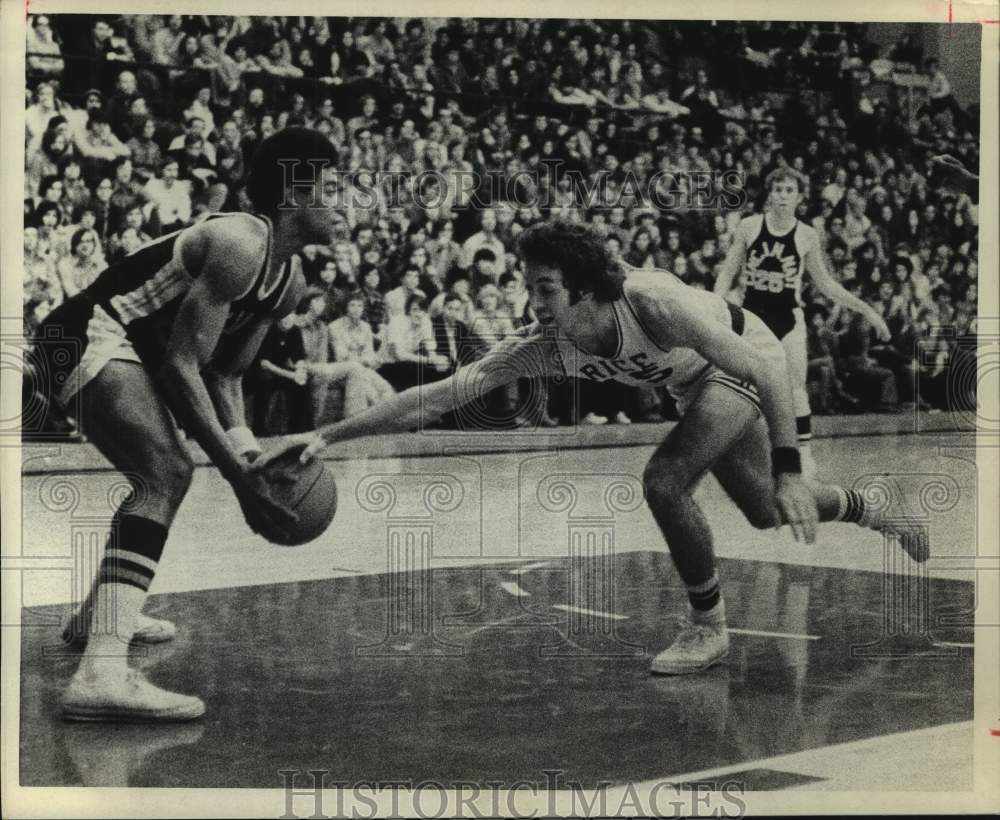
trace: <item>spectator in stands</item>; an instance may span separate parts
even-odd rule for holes
[[[420,288],[420,267],[412,262],[404,266],[399,286],[386,293],[384,301],[387,321],[403,315],[407,312],[407,306],[414,295],[426,300],[426,295]]]
[[[844,229],[842,238],[851,252],[866,242],[868,232],[871,226],[871,222],[865,214],[865,199],[857,190],[851,189],[846,192],[846,207],[844,219]]]
[[[115,216],[111,200],[114,190],[114,182],[109,178],[105,177],[100,179],[94,189],[94,194],[86,209],[93,212],[95,219],[93,227],[99,235],[102,245],[106,245],[114,228],[114,220]]]
[[[366,406],[371,406],[392,396],[395,391],[389,383],[376,372],[379,362],[374,346],[374,336],[371,325],[364,318],[367,305],[365,297],[362,293],[357,291],[347,299],[344,315],[329,324],[330,337],[336,363],[354,363],[363,367],[362,376],[366,386],[365,395]]]
[[[498,258],[490,247],[481,247],[474,253],[472,266],[469,272],[473,291],[477,291],[483,287],[490,285],[494,286],[499,283],[500,274],[498,270]]]
[[[932,116],[944,111],[948,111],[952,114],[955,125],[960,127],[965,125],[966,114],[955,98],[950,83],[942,70],[938,59],[930,58],[925,61],[924,72],[929,81],[928,90],[929,99],[927,109]]]
[[[179,167],[177,160],[169,156],[162,164],[159,177],[155,177],[146,183],[145,189],[153,205],[163,233],[168,233],[179,229],[188,223],[192,215],[192,206],[189,183],[178,179]]]
[[[528,295],[519,274],[509,272],[502,275],[499,280],[499,285],[502,298],[501,310],[510,318],[516,328],[530,323],[531,317]]]
[[[705,237],[702,241],[700,248],[692,253],[687,257],[688,267],[688,272],[685,280],[688,284],[697,285],[710,289],[714,286],[715,278],[715,267],[722,260],[716,241],[714,237]]]
[[[266,54],[259,54],[256,58],[257,63],[264,72],[276,77],[299,78],[303,76],[303,70],[295,65],[292,59],[291,48],[287,40],[283,38],[278,38],[271,44]]]
[[[110,242],[111,254],[126,255],[138,247],[151,241],[153,237],[146,228],[143,208],[136,202],[124,214],[118,233],[112,237]],[[125,231],[132,231],[132,240],[137,244],[129,250],[123,250]]]
[[[25,155],[29,157],[39,149],[43,136],[48,129],[53,118],[61,114],[62,106],[57,97],[54,86],[49,82],[41,82],[34,92],[35,102],[27,107],[25,114],[25,122],[27,142]]]
[[[353,138],[356,132],[362,129],[366,129],[370,131],[377,130],[380,125],[380,121],[377,115],[377,106],[375,98],[371,94],[367,94],[361,98],[361,112],[356,116],[351,118],[347,121],[346,126],[348,136]]]
[[[305,367],[306,355],[301,332],[298,326],[298,314],[293,312],[274,323],[261,345],[258,367],[248,385],[255,400],[250,405],[254,412],[253,430],[258,435],[280,435],[312,429],[307,385],[309,377]]]
[[[122,141],[127,141],[132,136],[128,129],[131,105],[134,100],[140,97],[137,84],[136,76],[132,71],[124,70],[118,74],[115,90],[105,107],[105,113],[115,135]]]
[[[807,341],[808,371],[808,381],[811,407],[816,414],[827,415],[839,410],[852,409],[857,403],[857,399],[846,392],[839,377],[837,361],[839,357],[837,335],[826,325],[830,313],[823,304],[811,304],[806,312],[808,325]]]
[[[438,368],[445,372],[452,372],[476,359],[483,351],[483,342],[472,334],[468,326],[463,320],[465,309],[463,298],[454,293],[441,294],[442,304],[442,312],[431,320],[436,350],[440,353],[446,363],[446,368]],[[495,398],[500,391],[495,391],[484,398],[487,405],[485,419],[507,418],[496,414]],[[442,420],[442,426],[449,428],[457,427],[458,413],[449,413]],[[472,417],[482,419],[484,414],[478,403]],[[430,377],[435,378],[437,374],[433,373]]]
[[[383,348],[383,363],[378,372],[398,391],[441,378],[449,371],[449,363],[445,356],[437,352],[434,332],[426,310],[426,302],[420,294],[414,294],[407,299],[404,315],[397,315],[390,319],[387,326]]]
[[[654,269],[656,265],[651,233],[647,228],[640,228],[634,235],[629,249],[624,256],[624,261],[633,268],[646,269]]]
[[[348,29],[342,32],[340,42],[334,52],[336,59],[334,63],[336,70],[346,83],[352,82],[370,77],[374,72],[374,67],[370,58],[363,50],[358,47],[355,41],[353,32]]]
[[[486,284],[479,288],[475,299],[477,310],[473,318],[472,329],[473,333],[489,345],[493,346],[514,333],[515,329],[512,319],[501,307],[501,292],[494,284]]]
[[[167,153],[178,157],[184,150],[190,137],[197,137],[202,139],[202,152],[212,166],[215,167],[217,159],[216,152],[214,145],[206,140],[209,133],[206,120],[199,116],[194,116],[186,120],[185,132],[171,140],[167,149]]]
[[[119,157],[130,156],[129,148],[114,135],[104,115],[98,112],[92,112],[89,116],[85,134],[82,139],[77,139],[74,144],[83,160],[86,178],[93,179],[108,172],[111,163]]]
[[[66,159],[72,157],[71,146],[66,136],[59,129],[49,129],[43,134],[40,150],[28,157],[25,170],[25,196],[32,198],[45,198],[40,188],[41,183],[48,178],[57,178],[61,163]]]
[[[110,199],[111,209],[110,214],[112,231],[117,231],[124,218],[125,214],[137,206],[142,206],[150,201],[150,196],[142,184],[134,178],[132,160],[126,155],[116,160],[113,166],[114,179],[112,193]]]
[[[30,73],[54,77],[59,77],[64,72],[64,62],[61,56],[61,48],[59,43],[55,38],[47,15],[39,15],[31,18],[30,23],[27,29],[26,42],[27,65]]]
[[[506,250],[496,233],[497,225],[497,216],[495,210],[490,207],[482,212],[480,220],[480,230],[468,238],[463,245],[464,261],[464,266],[468,268],[472,266],[476,252],[482,248],[487,248],[493,252],[495,257],[495,274],[497,278],[505,272],[506,264]]]
[[[385,315],[384,296],[381,290],[381,277],[377,266],[368,262],[362,262],[358,272],[361,285],[361,294],[364,298],[365,305],[363,314],[363,318],[371,327],[374,334],[379,337],[386,319]]]
[[[25,297],[25,305],[32,301],[36,303],[44,301],[50,302],[53,307],[62,301],[63,295],[56,272],[58,257],[53,249],[40,241],[38,227],[26,224],[23,234]]]
[[[878,364],[871,354],[871,327],[863,316],[855,313],[850,316],[846,330],[841,336],[839,348],[843,363],[844,383],[851,394],[859,397],[859,407],[876,412],[897,412],[899,399],[895,377],[891,370]]]
[[[60,163],[60,172],[64,187],[63,201],[68,204],[71,210],[71,215],[76,218],[80,209],[91,201],[91,193],[82,177],[82,169],[78,160],[71,156],[67,156]]]
[[[99,273],[107,267],[96,232],[89,229],[80,229],[73,234],[70,244],[70,255],[61,259],[57,265],[57,273],[65,298],[74,296],[94,281]]]
[[[392,21],[349,18],[339,22],[335,39],[326,17],[212,18],[123,16],[119,32],[97,17],[82,49],[54,21],[64,58],[88,49],[102,61],[80,111],[59,102],[58,87],[39,83],[27,114],[26,187],[28,225],[46,221],[33,245],[61,258],[79,228],[95,228],[106,253],[120,255],[160,232],[188,224],[194,214],[222,206],[212,193],[225,192],[226,208],[248,207],[241,190],[246,163],[258,140],[294,121],[313,125],[339,146],[347,168],[394,172],[401,180],[431,169],[418,190],[406,181],[372,209],[348,208],[352,236],[333,249],[333,270],[354,269],[364,294],[364,315],[378,333],[386,290],[415,262],[434,317],[444,313],[445,290],[457,291],[466,322],[471,322],[477,286],[520,287],[503,275],[518,268],[512,249],[519,231],[544,216],[538,202],[550,201],[545,215],[582,218],[566,178],[542,173],[537,185],[523,171],[544,171],[545,160],[558,160],[606,194],[584,218],[601,225],[609,246],[634,264],[649,265],[645,231],[655,264],[699,285],[714,278],[713,256],[685,244],[709,236],[723,253],[734,225],[711,214],[679,211],[649,220],[640,202],[621,207],[627,176],[643,184],[654,171],[724,169],[743,174],[751,196],[768,168],[785,161],[809,175],[813,193],[798,215],[816,227],[836,274],[877,301],[886,279],[895,283],[884,308],[898,325],[891,347],[907,360],[919,311],[935,311],[927,321],[970,324],[975,298],[978,181],[949,199],[946,187],[930,179],[926,151],[947,152],[976,168],[979,154],[971,120],[955,127],[961,113],[939,68],[929,65],[932,87],[949,92],[924,110],[912,135],[893,98],[846,115],[857,43],[852,36],[824,71],[822,27],[747,23],[728,41],[716,26],[693,26],[696,36],[680,37],[676,23],[650,23],[627,30],[606,24],[582,33],[559,24],[487,20],[444,24],[432,58],[430,24],[411,19],[397,36]],[[655,49],[681,46],[687,65],[717,65],[720,54],[760,54],[761,77],[737,72],[724,89],[742,100],[726,112],[743,120],[718,127],[720,94],[702,69],[680,103],[669,98],[670,78]],[[482,210],[460,178],[471,170],[503,172],[501,197],[529,204],[498,220],[502,203]],[[190,183],[164,167],[158,139],[177,135],[176,112],[186,108],[186,132],[168,145],[182,165],[213,163],[221,188]],[[361,113],[344,126],[329,86],[367,77],[403,95],[386,98],[365,84]],[[138,223],[111,165],[130,151],[133,171],[151,197],[153,220]],[[644,118],[624,122],[597,115],[570,120],[553,100],[643,107]],[[809,104],[757,92],[783,71]],[[183,66],[172,86],[166,70],[110,65],[134,50],[143,63]],[[505,105],[440,92],[456,88],[511,92]],[[454,240],[472,206],[480,210],[484,226],[461,246]],[[317,283],[328,249],[303,251],[306,274]],[[265,76],[257,59],[281,67],[288,57],[303,77]],[[339,314],[353,282],[344,280],[328,301],[327,316]],[[691,196],[682,181],[658,179],[658,191]],[[614,417],[620,409],[598,396],[588,408]],[[504,313],[528,313],[522,291]],[[912,264],[911,275],[899,279],[899,253]],[[869,344],[867,356],[876,362],[889,353]],[[56,196],[33,213],[34,197]],[[102,138],[106,118],[118,143]],[[184,144],[194,130],[202,141],[200,146]],[[155,101],[158,121],[151,119],[146,101]],[[43,313],[51,299],[31,299]],[[28,61],[31,85],[40,77]],[[100,181],[112,175],[118,188]],[[467,272],[456,279],[456,263]]]
[[[30,222],[38,229],[38,254],[52,254],[57,261],[68,248],[68,241],[65,237],[63,229],[64,223],[63,213],[58,204],[48,201],[43,201],[34,210]]]
[[[308,375],[308,389],[311,423],[314,428],[327,422],[328,403],[332,386],[339,385],[343,386],[343,417],[354,415],[367,407],[368,386],[364,374],[364,366],[356,362],[331,362],[332,346],[329,327],[323,319],[326,309],[326,302],[322,290],[309,287],[300,302],[297,312],[299,316],[298,323],[302,335],[305,358],[302,366]]]
[[[155,138],[157,129],[155,119],[148,117],[142,121],[141,125],[134,130],[132,138],[127,143],[134,167],[154,176],[162,161],[162,155],[160,147]]]
[[[826,200],[835,208],[841,202],[847,191],[847,170],[839,166],[835,171],[833,177],[830,181],[822,190],[821,195],[822,199]]]
[[[184,139],[183,150],[169,152],[168,156],[176,161],[178,165],[178,178],[192,182],[192,191],[200,191],[213,183],[217,177],[214,163],[205,153],[206,142],[202,137],[194,135],[187,135]]]

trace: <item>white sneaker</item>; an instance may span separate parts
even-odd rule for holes
[[[580,420],[580,423],[586,425],[593,425],[595,426],[604,425],[608,423],[607,417],[601,416],[593,412],[590,412]]]
[[[73,677],[61,701],[62,715],[65,720],[126,722],[133,721],[183,721],[196,719],[205,713],[205,703],[199,698],[168,691],[152,684],[137,670],[129,669],[123,678],[88,677],[79,672]]]
[[[632,421],[624,411],[619,411],[614,418],[614,423],[618,424],[627,425],[632,424]]]
[[[696,673],[706,670],[720,661],[727,655],[729,647],[728,631],[723,616],[710,620],[695,621],[691,616],[671,646],[656,656],[651,663],[651,671],[656,674],[675,675]]]

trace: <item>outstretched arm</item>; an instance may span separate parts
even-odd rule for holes
[[[412,387],[354,416],[321,428],[313,433],[289,437],[276,449],[257,461],[255,467],[263,467],[288,450],[306,445],[301,460],[308,461],[330,443],[389,432],[403,432],[436,420],[445,414],[523,376],[528,368],[524,352],[527,346],[539,344],[537,336],[525,334],[509,337],[490,351],[482,358],[466,367],[460,368],[450,377],[429,384]],[[551,361],[552,357],[544,357],[545,362]]]
[[[805,266],[817,290],[833,302],[862,315],[874,328],[880,340],[888,342],[891,338],[891,332],[882,317],[872,307],[837,283],[829,273],[817,240],[811,246],[805,256]]]

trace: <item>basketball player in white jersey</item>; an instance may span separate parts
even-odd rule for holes
[[[129,641],[150,643],[171,639],[175,625],[142,615],[141,610],[176,513],[190,485],[194,464],[171,419],[171,412],[229,482],[251,527],[274,529],[294,521],[294,514],[273,499],[261,474],[249,470],[248,455],[259,450],[246,424],[241,386],[242,372],[250,365],[272,321],[293,310],[306,286],[297,252],[306,244],[332,241],[334,212],[321,206],[326,178],[321,175],[304,184],[286,177],[286,165],[335,164],[337,151],[318,132],[290,127],[263,141],[251,159],[247,190],[257,212],[219,215],[154,241],[100,273],[93,283],[53,311],[38,330],[27,360],[35,372],[45,375],[51,401],[77,413],[79,424],[99,451],[128,478],[133,490],[113,517],[111,535],[90,596],[63,637],[85,647],[80,664],[61,701],[63,717],[74,720],[169,721],[197,719],[206,709],[201,699],[159,689],[126,664]]]
[[[304,446],[303,461],[312,458],[329,442],[417,427],[527,373],[666,387],[676,398],[683,417],[653,454],[644,472],[645,497],[688,591],[690,620],[671,646],[652,661],[652,671],[665,674],[695,673],[719,661],[729,651],[725,611],[714,560],[711,530],[693,495],[697,483],[710,470],[755,527],[770,528],[789,523],[797,540],[813,542],[817,521],[847,521],[881,531],[889,517],[871,508],[857,492],[804,480],[797,447],[792,395],[782,345],[759,318],[709,292],[691,289],[667,271],[625,271],[610,257],[601,238],[586,226],[553,222],[534,225],[518,237],[532,306],[538,320],[491,350],[485,357],[442,381],[410,389],[379,406],[312,434],[294,435],[260,461],[261,467],[289,449]],[[891,528],[915,560],[926,561],[928,549],[924,534],[901,525]]]
[[[807,388],[807,333],[801,299],[803,273],[808,272],[815,288],[833,302],[864,315],[882,341],[888,341],[891,335],[887,325],[875,310],[836,282],[828,272],[816,230],[796,218],[796,210],[806,191],[807,179],[794,169],[784,167],[772,171],[765,180],[768,197],[766,212],[747,217],[741,221],[735,233],[733,242],[721,266],[714,288],[716,294],[727,298],[733,288],[736,276],[742,269],[745,285],[743,307],[759,316],[781,342],[784,348],[793,390],[798,441],[806,475],[814,475],[815,467],[811,454],[811,411]]]

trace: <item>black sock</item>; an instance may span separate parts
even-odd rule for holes
[[[693,609],[700,611],[707,611],[713,609],[719,602],[721,596],[718,576],[714,573],[709,580],[701,584],[693,585],[687,585],[689,600]]]
[[[811,415],[796,417],[797,437],[799,448],[804,448],[809,446],[812,440],[811,423]]]

